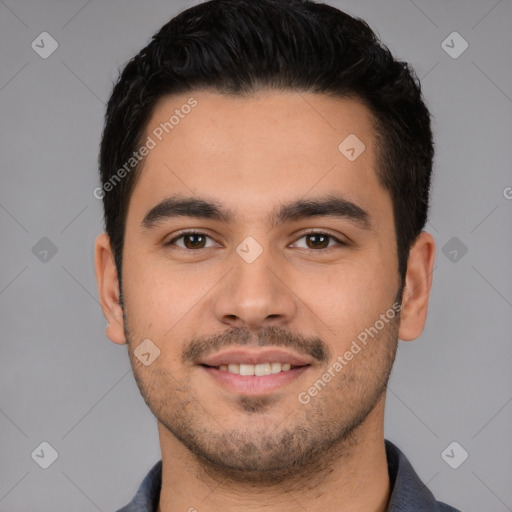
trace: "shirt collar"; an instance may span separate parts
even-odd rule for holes
[[[403,453],[390,441],[385,440],[385,445],[391,489],[391,493],[387,512],[460,512],[455,509],[443,503],[436,501],[432,493],[420,479]],[[162,463],[160,459],[151,469],[142,482],[136,494],[130,503],[116,512],[157,512],[161,487],[162,471]]]
[[[459,512],[456,509],[436,500],[431,492],[421,480],[406,457],[394,444],[387,440],[385,440],[386,453],[388,466],[388,471],[390,479],[391,491],[387,512]]]

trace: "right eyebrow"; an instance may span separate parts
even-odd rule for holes
[[[281,205],[271,216],[271,224],[273,228],[278,224],[310,218],[317,217],[330,217],[346,219],[363,229],[368,230],[371,226],[369,213],[361,207],[341,196],[333,194],[304,200],[302,199]]]

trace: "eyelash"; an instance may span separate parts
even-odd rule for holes
[[[169,246],[173,245],[176,241],[188,235],[200,235],[204,236],[213,240],[213,238],[204,232],[192,230],[187,230],[189,231],[184,231],[165,244],[165,246]],[[337,242],[338,246],[347,246],[348,244],[340,240],[334,236],[324,232],[320,231],[310,231],[302,234],[297,240],[299,240],[309,235],[323,235]],[[331,246],[331,247],[316,249],[306,248],[306,250],[313,251],[325,251],[336,248],[336,246]],[[180,247],[178,248],[187,251],[198,251],[204,249],[208,249],[211,247],[205,247],[197,249],[191,249]]]

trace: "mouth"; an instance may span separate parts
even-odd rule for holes
[[[289,363],[272,362],[272,363],[247,364],[239,363],[222,364],[218,366],[214,366],[202,365],[208,368],[214,368],[220,371],[226,372],[237,375],[248,376],[261,376],[274,375],[283,372],[289,371],[300,366],[293,366]]]
[[[212,380],[223,388],[240,395],[251,396],[266,395],[298,379],[306,370],[312,366],[312,361],[296,354],[280,350],[268,350],[260,351],[233,350],[212,356],[199,363],[199,367],[205,370]]]

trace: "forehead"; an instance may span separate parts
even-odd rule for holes
[[[187,94],[174,95],[162,98],[156,106],[146,128],[143,140],[153,140],[153,147],[143,161],[140,177],[133,192],[132,200],[144,202],[148,207],[174,193],[180,193],[188,196],[205,194],[217,198],[242,215],[249,211],[254,215],[266,213],[279,200],[290,200],[339,190],[346,197],[370,209],[389,206],[389,196],[377,180],[373,118],[366,106],[353,99],[335,98],[320,94],[289,92],[263,91],[247,97],[225,95],[212,91],[198,91]]]
[[[331,97],[321,94],[290,92],[262,91],[249,96],[224,95],[213,91],[203,91],[195,93],[164,97],[158,102],[146,127],[146,135],[151,136],[162,146],[187,150],[187,158],[200,157],[227,158],[229,149],[231,154],[251,151],[256,152],[263,146],[270,152],[269,157],[285,157],[287,161],[305,158],[318,162],[337,159],[340,155],[339,143],[350,135],[362,138],[367,149],[366,160],[372,154],[373,132],[373,118],[366,106],[354,99]],[[159,155],[159,151],[152,151],[148,161]],[[296,150],[290,155],[290,149]],[[329,148],[329,152],[322,151]]]

